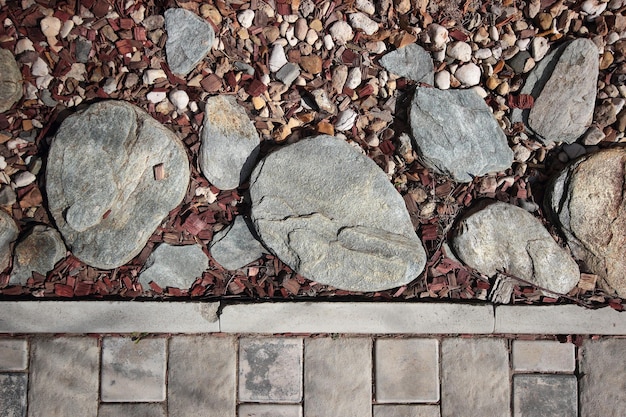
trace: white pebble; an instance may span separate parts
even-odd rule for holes
[[[40,25],[41,30],[45,37],[55,37],[60,33],[62,23],[57,17],[51,16],[47,16],[41,20]]]
[[[363,13],[357,12],[349,15],[349,19],[351,24],[355,29],[359,29],[368,35],[372,35],[377,32],[379,28],[378,24]]]
[[[24,187],[31,184],[32,183],[36,180],[36,176],[34,175],[30,172],[26,171],[22,171],[14,175],[13,179],[13,183],[14,183],[16,188],[19,188]]]
[[[167,77],[166,73],[162,70],[158,69],[150,69],[145,71],[143,77],[143,81],[144,83],[149,85],[154,84],[155,80],[159,79],[160,78],[165,78]]]
[[[277,72],[283,66],[288,62],[283,46],[279,44],[275,44],[272,50],[269,61],[269,67],[271,72]]]
[[[180,90],[176,90],[169,93],[169,98],[172,103],[179,111],[184,110],[187,106],[189,102],[189,97],[185,91]]]
[[[34,51],[33,43],[30,39],[26,38],[21,38],[23,39],[18,40],[15,47],[15,54],[18,55],[25,51]]]
[[[428,27],[428,33],[431,41],[437,49],[443,47],[447,43],[449,39],[449,35],[448,30],[444,27],[440,25],[432,23]]]
[[[248,9],[238,14],[237,19],[240,24],[243,28],[249,28],[252,24],[255,16],[255,12],[250,9]]]
[[[353,39],[354,35],[352,27],[348,23],[344,21],[337,21],[330,27],[329,32],[331,36],[333,41],[339,45],[343,45],[347,42]]]
[[[36,77],[42,77],[46,75],[48,75],[49,71],[48,65],[46,63],[42,58],[37,58],[37,59],[32,65],[31,70],[31,74]]]
[[[49,85],[54,78],[51,74],[47,74],[46,75],[40,76],[36,78],[36,84],[37,88],[41,90],[44,89],[48,88]]]
[[[582,11],[588,14],[588,19],[592,20],[599,16],[605,10],[607,6],[607,2],[602,2],[598,0],[586,0],[581,7]]]
[[[103,87],[103,91],[107,94],[111,94],[117,90],[117,83],[116,79],[111,77],[112,78],[107,78]]]
[[[381,41],[371,41],[366,43],[366,47],[371,53],[376,54],[381,54],[385,52],[387,50],[385,42]]]
[[[472,50],[470,45],[464,42],[458,41],[448,46],[447,51],[447,55],[452,58],[458,60],[462,62],[470,62],[472,55]]]
[[[498,29],[496,26],[490,26],[489,29],[489,35],[492,40],[496,42],[499,40],[500,36]]]
[[[269,75],[270,74],[263,74],[260,79],[261,82],[266,85],[269,85],[270,81],[271,83],[271,79]]]
[[[474,57],[482,60],[490,58],[492,55],[492,51],[488,48],[481,48],[474,52]]]
[[[290,26],[287,30],[285,34],[285,36],[287,40],[289,45],[293,46],[297,45],[298,41],[298,40],[295,36],[295,30],[293,26]]]
[[[526,51],[531,40],[530,38],[525,38],[523,39],[519,39],[516,41],[516,45],[519,49],[521,51]]]
[[[480,84],[481,72],[480,68],[476,65],[472,63],[467,64],[459,67],[454,74],[458,81],[467,86],[474,86]]]
[[[434,79],[436,87],[440,89],[445,90],[450,88],[450,78],[451,76],[449,72],[445,70],[444,70],[437,72]]]
[[[346,131],[351,129],[354,125],[357,118],[357,113],[351,109],[346,109],[338,114],[337,120],[335,124],[336,130],[341,131]]]
[[[488,94],[485,89],[479,86],[475,86],[470,89],[474,91],[483,99],[485,98],[489,95]]]
[[[62,27],[60,31],[60,34],[61,38],[66,38],[74,27],[74,22],[71,20],[67,20],[69,21],[64,22]]]
[[[355,5],[356,9],[370,15],[374,14],[375,12],[375,7],[373,3],[371,1],[367,0],[356,0]]]
[[[6,163],[5,158],[4,156],[0,156],[0,170],[4,170],[7,166],[7,161]]]
[[[331,35],[330,34],[326,34],[323,39],[324,45],[327,50],[331,50],[333,49],[335,45]]]
[[[319,35],[317,33],[314,29],[308,29],[305,39],[308,44],[310,45],[314,45],[317,41],[319,39]]]
[[[539,61],[546,55],[549,49],[548,42],[547,38],[541,37],[535,37],[532,41],[530,48],[531,55],[535,61]]]
[[[345,85],[348,88],[354,90],[361,84],[362,79],[362,75],[361,71],[359,67],[355,67],[350,70],[347,77]]]

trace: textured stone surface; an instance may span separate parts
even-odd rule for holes
[[[626,378],[624,378],[624,369],[626,369],[626,339],[609,339],[605,340],[585,340],[582,349],[582,358],[580,364],[580,399],[581,417],[621,417],[625,411],[623,406],[626,402]]]
[[[163,288],[167,287],[174,287],[182,289],[189,289],[193,283],[209,267],[209,260],[199,245],[174,246],[164,243],[155,249],[147,260],[143,270],[139,276],[139,280],[144,290],[150,289],[149,282],[153,281]]]
[[[12,217],[4,211],[0,209],[0,272],[8,267],[11,257],[11,243],[17,239],[19,231],[17,226]]]
[[[22,96],[22,76],[12,52],[6,49],[0,49],[0,114],[10,109]]]
[[[169,417],[184,417],[200,415],[221,416],[234,416],[236,404],[236,339],[232,337],[188,336],[178,336],[172,338],[169,345],[168,368],[168,405]]]
[[[242,216],[236,216],[232,224],[215,234],[210,246],[210,253],[213,259],[226,269],[233,270],[241,268],[259,258],[267,251],[254,235],[252,231],[252,226],[250,222]]]
[[[11,284],[25,284],[27,279],[31,277],[33,271],[45,275],[51,270],[57,262],[65,257],[66,253],[66,249],[63,240],[57,231],[53,228],[41,225],[36,225],[24,239],[17,243],[14,251],[13,266],[10,281]]]
[[[239,406],[238,417],[302,417],[302,406],[294,404],[243,404]]]
[[[74,255],[86,263],[97,268],[111,269],[125,264],[140,252],[150,236],[169,212],[180,203],[186,192],[190,173],[186,150],[176,136],[142,110],[125,102],[105,101],[94,104],[64,120],[51,146],[46,175],[46,181],[49,209],[58,227]],[[165,175],[163,179],[155,180],[154,168],[162,164]]]
[[[443,340],[442,347],[441,416],[446,417],[455,417],[459,416],[459,410],[463,410],[463,415],[472,416],[510,416],[509,356],[505,339],[465,339],[449,338]]]
[[[576,285],[579,279],[578,266],[568,253],[557,244],[539,220],[523,209],[507,203],[497,202],[466,216],[458,225],[451,243],[455,252],[463,262],[489,276],[493,276],[500,270],[559,294],[566,294]]]
[[[252,339],[240,339],[239,362],[239,402],[287,403],[297,403],[301,401],[303,392],[302,381],[302,370],[303,340],[299,338],[274,338]]]
[[[7,417],[19,417],[26,416],[27,395],[28,375],[26,374],[8,373],[10,374],[0,373],[0,416]]]
[[[28,342],[24,339],[0,339],[0,371],[18,371],[25,370],[28,365]]]
[[[199,164],[203,175],[216,187],[225,190],[236,188],[248,177],[255,163],[259,150],[260,139],[255,127],[249,118],[244,108],[237,103],[234,97],[230,96],[219,95],[208,98],[206,102],[199,158]]]
[[[32,342],[31,349],[30,380],[28,394],[28,406],[29,416],[65,417],[70,416],[97,416],[98,402],[98,372],[99,358],[98,339],[90,337],[57,337],[55,338],[35,338]]]
[[[376,399],[378,403],[400,403],[437,402],[439,398],[439,342],[435,339],[417,339],[377,339],[375,346],[375,365]]]
[[[431,88],[417,88],[410,109],[410,123],[413,137],[420,153],[426,163],[437,172],[448,175],[460,182],[470,182],[474,176],[479,176],[492,172],[499,172],[509,168],[513,160],[513,152],[508,146],[506,137],[485,102],[473,90],[442,90]]]
[[[168,417],[162,404],[101,404],[99,408],[98,417]]]
[[[129,337],[105,337],[102,342],[101,389],[101,401],[106,402],[153,402],[165,400],[166,348],[166,339],[162,338],[135,340]]]
[[[571,343],[561,343],[557,341],[545,340],[535,340],[531,341],[523,340],[515,340],[513,343],[512,357],[514,370],[521,372],[574,372],[576,363],[575,358],[575,346]]]
[[[512,114],[512,122],[523,121],[544,143],[559,142],[571,143],[577,140],[587,129],[591,125],[595,103],[597,88],[596,84],[598,76],[598,49],[591,40],[581,38],[565,44],[549,54],[531,71],[520,93],[532,95],[535,99],[532,109],[524,110],[515,109]]]
[[[373,405],[373,417],[441,417],[439,406],[433,405]]]
[[[513,379],[513,417],[543,417],[547,416],[556,417],[568,417],[577,416],[578,412],[578,393],[576,376],[570,375],[515,375]]]
[[[213,28],[209,23],[192,12],[181,8],[170,8],[165,13],[165,26],[167,33],[167,41],[165,46],[167,62],[172,72],[184,76],[191,72],[195,67],[209,52],[214,42],[215,34]]]
[[[602,278],[601,284],[609,291],[615,291],[620,297],[626,297],[626,258],[623,253],[626,242],[626,195],[624,191],[626,176],[626,150],[621,147],[601,151],[582,158],[569,165],[552,181],[546,192],[545,207],[565,237],[568,245],[575,256],[583,261],[588,269]]]
[[[271,154],[258,164],[251,177],[250,192],[252,204],[252,219],[260,237],[266,246],[284,262],[309,279],[347,290],[374,291],[396,287],[411,281],[423,270],[425,263],[425,252],[413,228],[403,200],[377,165],[341,139],[322,135],[287,146]]]
[[[419,45],[413,43],[384,55],[379,62],[384,68],[390,72],[417,82],[421,82],[434,85],[434,67],[431,55]]]
[[[352,416],[372,417],[372,341],[368,338],[340,338],[335,339],[331,338],[305,339],[304,380],[305,391],[304,396],[304,416],[311,417]]]

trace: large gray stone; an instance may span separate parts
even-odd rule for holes
[[[576,262],[554,240],[538,219],[524,209],[505,203],[497,202],[475,212],[462,219],[455,231],[452,241],[452,247],[461,260],[478,271],[491,277],[499,271],[503,271],[558,294],[567,294],[577,283],[580,275]]]
[[[457,182],[470,182],[474,176],[481,176],[488,173],[506,170],[511,166],[513,159],[513,152],[508,146],[506,137],[486,103],[472,90],[440,90],[433,88],[417,88],[410,109],[410,122],[412,133],[424,162],[439,173],[449,175]]]
[[[89,265],[104,269],[113,269],[128,262],[141,251],[150,236],[171,210],[180,203],[186,192],[190,174],[189,165],[185,148],[177,137],[142,110],[126,102],[107,101],[94,104],[64,120],[51,146],[46,174],[49,209],[58,227],[74,255]],[[157,180],[156,172],[160,169],[164,172],[164,177]]]
[[[413,43],[384,55],[379,62],[384,68],[390,72],[417,82],[421,82],[434,85],[434,67],[431,55],[419,45]]]
[[[295,270],[311,280],[349,290],[360,291],[375,291],[396,287],[412,281],[423,270],[426,258],[424,249],[414,230],[403,200],[377,165],[343,140],[322,134],[285,147],[269,155],[259,163],[252,174],[250,188],[253,223],[266,247]]]
[[[11,51],[4,49],[0,49],[0,113],[7,111],[22,97],[22,76],[15,59]]]
[[[153,281],[162,287],[173,287],[183,289],[189,289],[193,283],[209,267],[209,260],[202,250],[200,246],[196,245],[174,246],[164,243],[158,246],[152,253],[147,260],[143,270],[139,276],[139,280],[144,290],[149,289],[149,283]]]
[[[0,210],[0,271],[4,270],[9,264],[11,257],[11,244],[17,239],[19,231],[15,222],[9,214],[2,210]]]
[[[231,225],[215,234],[210,246],[210,252],[215,261],[219,263],[224,269],[235,270],[241,268],[259,258],[267,251],[254,235],[251,229],[251,224],[242,216],[237,216]]]
[[[201,145],[199,159],[200,168],[204,176],[216,187],[225,190],[236,188],[248,177],[255,163],[259,150],[260,139],[255,127],[249,118],[244,108],[237,103],[234,97],[219,95],[207,99],[205,109],[203,128],[201,135]]]
[[[580,38],[565,44],[546,56],[530,73],[520,93],[532,95],[535,99],[533,108],[524,110],[515,109],[512,114],[512,122],[523,122],[543,143],[562,142],[572,143],[583,135],[592,122],[597,90],[596,86],[599,68],[598,48],[591,40]]]
[[[626,177],[626,148],[613,148],[583,157],[566,167],[551,183],[546,191],[545,207],[547,211],[559,227],[575,257],[581,259],[589,270],[602,278],[601,284],[608,290],[617,292],[620,297],[626,297],[626,258],[623,253],[626,242],[626,196],[624,192]]]
[[[180,8],[172,8],[165,11],[165,26],[168,38],[165,46],[166,50],[167,63],[173,73],[185,76],[194,69],[197,64],[208,54],[214,42],[215,34],[211,24],[190,11]]]
[[[63,241],[59,233],[53,228],[41,225],[36,225],[26,237],[16,245],[14,252],[13,267],[10,279],[10,284],[19,284],[24,285],[31,276],[34,271],[45,276],[52,269],[57,262],[65,257],[66,253],[66,249]]]

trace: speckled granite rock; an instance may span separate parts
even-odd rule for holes
[[[10,278],[10,284],[20,284],[24,285],[31,276],[33,271],[45,275],[52,269],[57,262],[65,257],[66,253],[66,249],[63,241],[58,231],[50,227],[41,225],[37,225],[30,231],[26,237],[17,244],[14,251],[13,266]]]
[[[11,51],[4,49],[0,49],[0,113],[7,111],[22,97],[22,76],[15,59]]]
[[[213,29],[210,23],[188,10],[181,8],[171,8],[166,11],[164,15],[165,19],[165,26],[168,38],[165,47],[167,62],[172,72],[180,75],[185,76],[194,69],[197,64],[208,54],[214,42],[215,34]]]

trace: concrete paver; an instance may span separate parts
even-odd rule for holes
[[[442,360],[441,364],[442,374],[441,413],[443,417],[458,417],[459,410],[463,410],[464,415],[471,416],[510,416],[509,355],[505,339],[490,339],[486,338],[472,339],[447,338],[442,341]]]
[[[541,340],[534,341],[520,340],[513,341],[512,357],[514,370],[520,372],[574,372],[575,368],[575,346],[571,343],[561,343],[557,341]]]
[[[440,411],[439,406],[435,405],[374,405],[373,411],[374,409],[373,417],[440,417]]]
[[[370,417],[372,413],[372,340],[368,338],[352,338],[341,337],[333,338],[305,339],[304,368],[304,416],[309,417],[333,417],[337,416],[350,417]]]
[[[143,404],[139,403],[133,404],[124,404],[106,403],[100,405],[98,417],[168,417],[163,404]]]
[[[28,343],[26,339],[0,339],[0,371],[21,371],[26,369],[28,365]]]
[[[237,354],[236,341],[235,337],[189,336],[176,336],[171,339],[169,345],[168,372],[168,408],[170,417],[184,417],[201,415],[214,416],[234,416],[236,405],[236,360]]]
[[[165,390],[166,356],[166,338],[149,338],[136,341],[129,337],[104,337],[102,344],[101,397],[103,402],[141,402],[164,401],[166,397]]]
[[[239,352],[239,401],[246,402],[297,403],[302,400],[302,374],[303,340],[299,338],[266,338],[256,339],[244,338],[239,341],[240,345]]]
[[[26,416],[28,375],[23,373],[0,373],[0,416],[15,417],[21,417]]]
[[[243,404],[239,406],[238,417],[302,417],[302,406],[298,404]]]
[[[576,417],[578,412],[577,397],[577,381],[575,376],[571,375],[515,375],[513,381],[513,399],[514,417]]]
[[[376,401],[380,403],[406,403],[435,402],[439,401],[439,341],[435,339],[427,339],[412,338],[408,339],[377,339],[375,343],[375,365]]]
[[[41,338],[32,339],[31,348],[30,378],[28,396],[28,417],[39,417],[96,416],[98,407],[98,388],[99,358],[98,339],[88,337],[67,337]]]

